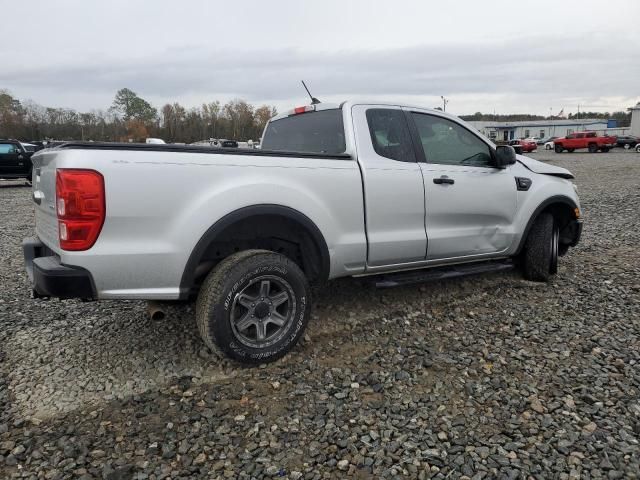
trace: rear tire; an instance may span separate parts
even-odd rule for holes
[[[555,152],[558,153],[562,153],[563,151],[563,147],[560,145],[555,145],[554,148]]]
[[[544,146],[545,150],[550,150],[552,149],[551,145],[546,145]]]
[[[566,150],[570,153],[572,153],[576,150],[573,148],[569,148],[571,149],[568,149]]]
[[[198,295],[196,307],[196,319],[202,339],[210,348],[240,362],[251,364],[270,362],[279,359],[292,349],[302,335],[309,320],[311,306],[309,285],[304,274],[296,264],[285,256],[264,250],[248,250],[231,255],[215,267],[206,278]]]
[[[598,151],[598,147],[597,145],[592,143],[588,145],[588,149],[589,153],[596,153]]]
[[[608,147],[602,147],[601,151],[604,153],[605,153],[609,152],[610,148]]]
[[[626,142],[623,146],[623,148],[627,150],[631,148],[631,145],[627,143]]]
[[[542,213],[535,220],[528,235],[525,245],[522,257],[522,265],[525,278],[529,280],[547,282],[551,276],[557,273],[559,245],[559,229],[555,224],[553,216],[549,213]]]

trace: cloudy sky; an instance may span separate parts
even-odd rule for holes
[[[106,1],[68,0],[0,0],[3,19],[0,35],[0,89],[7,89],[16,96],[46,105],[81,109],[108,108],[118,88],[128,87],[158,107],[171,100],[193,107],[205,101],[244,98],[251,102],[274,104],[281,110],[308,101],[298,81],[305,78],[314,95],[324,101],[367,98],[399,101],[431,107],[441,105],[441,94],[449,99],[448,111],[459,114],[482,112],[550,114],[564,108],[566,113],[580,110],[621,110],[640,101],[640,0],[582,0],[578,1],[472,0],[236,0],[232,1],[164,0],[114,0]]]

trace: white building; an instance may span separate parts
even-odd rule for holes
[[[490,139],[496,141],[506,141],[517,139],[535,137],[544,138],[553,137],[563,137],[576,131],[595,131],[601,134],[618,135],[629,134],[630,127],[618,128],[616,120],[588,119],[571,120],[565,119],[548,120],[507,122],[475,121],[468,122]],[[640,128],[640,102],[637,107],[637,128]]]
[[[631,112],[631,120],[630,135],[640,136],[640,101],[635,106],[630,108]]]

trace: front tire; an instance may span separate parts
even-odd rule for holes
[[[631,145],[627,143],[626,142],[623,146],[623,148],[627,150],[631,148]]]
[[[555,145],[554,148],[555,152],[558,153],[562,153],[563,151],[563,147],[560,145]]]
[[[525,278],[529,280],[547,282],[551,276],[557,273],[559,245],[559,228],[555,224],[553,216],[549,213],[542,213],[536,219],[529,232],[524,249],[522,262]]]
[[[598,146],[595,144],[590,144],[589,143],[588,148],[589,153],[596,153],[598,150]]]
[[[251,364],[270,362],[279,359],[291,350],[302,336],[311,314],[310,289],[305,275],[296,264],[283,255],[264,250],[248,250],[231,255],[215,267],[206,278],[198,295],[196,307],[196,319],[202,339],[213,351],[218,351],[235,360]]]

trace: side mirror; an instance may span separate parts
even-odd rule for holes
[[[516,152],[512,146],[502,145],[496,147],[495,154],[495,166],[502,169],[507,167],[509,165],[513,165],[516,161]]]

